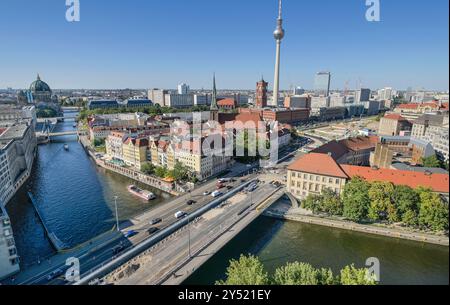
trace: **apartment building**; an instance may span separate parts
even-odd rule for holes
[[[4,208],[2,203],[0,201],[0,280],[7,278],[19,272],[20,270],[19,262],[19,258],[14,239],[10,220]]]
[[[32,123],[29,121],[27,122],[15,122],[7,127],[0,127],[0,202],[6,205],[14,195],[30,176],[37,148],[37,141]]]

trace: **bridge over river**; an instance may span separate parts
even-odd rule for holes
[[[249,181],[239,186],[231,192],[218,199],[214,200],[208,205],[144,241],[108,264],[86,276],[76,284],[87,284],[93,281],[101,280],[113,284],[140,285],[179,284],[211,257],[229,241],[249,224],[261,215],[264,211],[285,194],[285,189],[271,184],[262,174],[258,180]],[[253,192],[247,192],[246,187],[253,181],[259,181],[259,187]],[[138,230],[139,228],[130,227],[128,229]]]

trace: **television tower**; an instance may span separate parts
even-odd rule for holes
[[[275,74],[274,79],[273,102],[273,106],[278,106],[279,88],[280,66],[281,46],[281,42],[285,35],[285,32],[282,25],[283,22],[282,17],[282,0],[279,0],[279,13],[277,21],[277,26],[275,31],[274,32],[274,37],[276,41],[276,51]]]

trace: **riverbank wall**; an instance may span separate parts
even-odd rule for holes
[[[293,221],[309,224],[317,225],[363,233],[407,240],[444,246],[449,247],[449,239],[448,237],[429,234],[417,232],[413,232],[399,229],[387,228],[371,225],[367,225],[359,224],[347,221],[299,214],[295,213],[288,213],[273,208],[266,210],[262,215],[282,220]]]
[[[121,175],[132,179],[136,181],[155,188],[161,190],[174,196],[182,195],[174,189],[173,184],[159,179],[152,176],[149,176],[137,171],[130,168],[125,168],[108,162],[97,157],[95,153],[90,148],[86,138],[84,136],[80,136],[80,142],[82,146],[86,152],[98,166],[105,169]]]

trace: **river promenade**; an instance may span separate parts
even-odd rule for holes
[[[89,155],[95,162],[98,166],[113,172],[135,180],[142,183],[163,191],[170,194],[174,196],[179,196],[181,193],[176,190],[175,189],[172,183],[167,182],[152,176],[146,175],[141,172],[134,170],[130,168],[126,168],[116,165],[97,157],[90,144],[88,140],[84,135],[79,137],[81,144]]]
[[[360,224],[335,218],[316,216],[309,213],[302,209],[292,209],[285,203],[279,203],[266,210],[263,215],[283,220],[294,221],[309,224],[317,225],[363,233],[408,240],[444,246],[449,246],[449,237],[442,235],[430,234],[422,232],[417,232],[400,228],[391,228],[380,225],[364,224]]]

